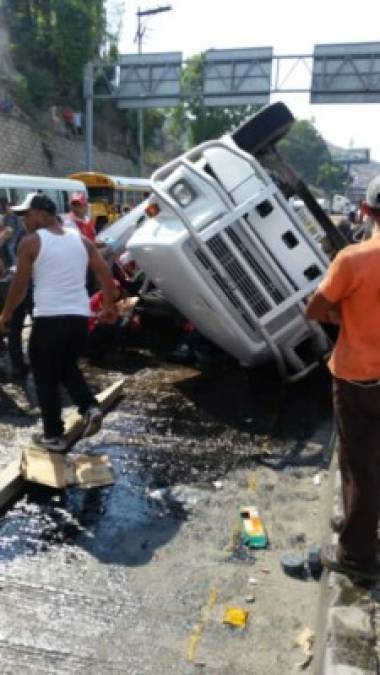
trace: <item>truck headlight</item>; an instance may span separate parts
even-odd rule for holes
[[[195,193],[187,182],[181,180],[175,184],[170,188],[170,192],[172,196],[178,204],[182,207],[187,207],[193,201],[195,197]]]

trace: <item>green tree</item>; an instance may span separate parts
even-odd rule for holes
[[[347,183],[347,172],[339,165],[333,164],[323,164],[319,167],[316,181],[316,185],[322,188],[330,197],[335,193],[343,193],[346,191]]]
[[[284,139],[279,144],[279,149],[281,153],[289,162],[308,184],[317,186],[318,178],[320,167],[331,164],[331,156],[327,144],[311,122],[304,120],[297,120],[293,125],[291,129]]]
[[[171,117],[171,131],[175,138],[186,137],[187,144],[191,146],[213,138],[217,138],[235,128],[247,117],[255,111],[255,106],[219,107],[206,108],[203,103],[203,82],[204,54],[199,54],[192,57],[188,62],[183,71],[181,85],[183,102],[173,110]]]
[[[46,102],[68,97],[72,100],[80,97],[81,93],[84,63],[100,55],[100,51],[106,40],[107,35],[105,15],[105,0],[2,0],[1,7],[4,19],[9,28],[13,59],[18,70],[25,80],[30,98],[36,105]]]

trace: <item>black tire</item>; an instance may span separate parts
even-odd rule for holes
[[[253,155],[264,150],[267,147],[274,144],[286,135],[290,129],[295,119],[291,112],[283,102],[277,102],[266,106],[239,127],[231,135],[235,143],[243,150]]]

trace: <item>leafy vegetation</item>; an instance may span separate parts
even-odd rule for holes
[[[345,172],[342,167],[333,164],[330,152],[325,141],[309,120],[298,120],[293,125],[286,137],[279,144],[279,149],[282,154],[309,185],[321,188],[329,194],[340,191],[345,190],[346,176]]]
[[[202,101],[204,54],[198,54],[191,58],[186,65],[183,71],[181,85],[183,98],[183,102],[175,108],[172,114],[170,128],[175,138],[184,138],[185,143],[190,146],[195,145],[207,140],[218,137],[236,127],[247,117],[253,114],[257,110],[255,106],[218,107],[206,108]]]
[[[9,28],[12,56],[19,74],[10,83],[11,92],[21,108],[30,113],[47,105],[63,103],[69,101],[71,105],[80,104],[82,96],[83,68],[87,61],[101,58],[112,66],[118,56],[116,32],[112,37],[107,33],[106,10],[106,0],[0,0],[0,10],[2,17]],[[182,103],[168,113],[160,110],[144,110],[145,143],[147,148],[153,148],[168,117],[170,133],[186,147],[195,145],[212,138],[216,138],[236,127],[256,110],[256,106],[218,107],[205,107],[202,96],[203,82],[204,54],[198,54],[190,59],[183,70],[182,81]],[[292,129],[280,145],[281,152],[309,184],[323,188],[326,192],[343,191],[346,179],[344,170],[332,163],[328,146],[310,121],[300,120],[295,123]],[[137,156],[137,119],[136,110],[117,113],[119,125],[127,129],[131,154]],[[116,7],[120,30],[121,5]],[[101,108],[103,104],[97,102],[96,109]]]
[[[72,101],[79,100],[81,93],[84,64],[93,58],[98,57],[107,37],[104,0],[2,0],[1,5],[2,14],[10,32],[11,50],[13,59],[20,76],[14,86],[24,98],[24,102],[38,107],[44,103],[55,103],[68,98]]]

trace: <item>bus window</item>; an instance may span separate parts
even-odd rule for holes
[[[44,190],[38,189],[31,190],[26,188],[15,188],[11,190],[11,201],[14,206],[22,202],[31,191],[46,194],[56,205],[58,213],[65,213],[65,201],[63,191],[47,189]]]
[[[56,204],[58,213],[63,213],[69,211],[69,196],[74,192],[87,193],[84,183],[78,180],[56,178],[40,176],[36,176],[13,174],[0,174],[0,195],[7,197],[12,205],[16,205],[23,201],[28,194],[40,192],[45,194],[51,198]]]
[[[122,213],[133,208],[143,200],[146,194],[150,192],[151,183],[149,179],[145,179],[130,177],[123,177],[94,172],[82,172],[69,175],[71,179],[80,180],[86,184],[89,196],[92,217],[95,221],[98,230],[102,229],[107,223],[111,223],[118,219]]]
[[[96,187],[88,186],[88,192],[90,204],[95,202],[100,201],[104,203],[112,204],[114,201],[114,189],[107,187]]]

